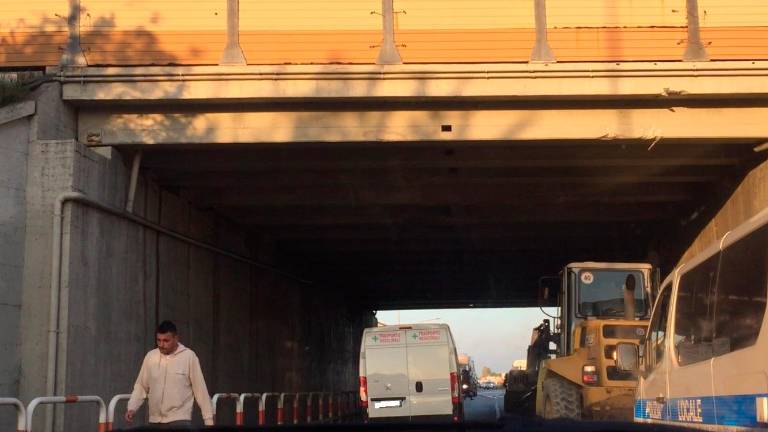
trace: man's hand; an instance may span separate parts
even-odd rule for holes
[[[213,426],[214,424],[213,419],[204,419],[204,422],[205,426]]]
[[[135,413],[135,411],[133,410],[128,410],[125,414],[125,421],[132,424]]]

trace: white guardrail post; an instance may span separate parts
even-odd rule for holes
[[[11,405],[15,407],[17,415],[17,432],[26,432],[26,410],[23,404],[20,400],[13,398],[0,398],[0,406],[5,405]]]
[[[307,399],[306,412],[306,417],[307,423],[312,423],[313,405],[312,401],[313,403],[314,396],[318,395],[319,393],[314,392],[310,392]]]
[[[244,403],[246,398],[256,398],[260,399],[262,396],[258,393],[240,393],[237,403],[236,412],[236,425],[240,426],[244,425]]]
[[[282,426],[285,422],[285,400],[286,396],[291,397],[295,399],[297,394],[293,393],[281,393],[279,396],[278,403],[277,424]],[[292,415],[295,419],[295,416],[292,412]]]
[[[111,399],[108,406],[107,419],[107,431],[112,431],[114,428],[114,422],[116,406],[119,401],[124,400],[129,400],[132,394],[118,394]]]
[[[259,410],[259,426],[265,425],[266,421],[266,404],[269,397],[272,396],[279,397],[280,393],[263,393],[260,401]]]
[[[39,397],[32,400],[28,406],[27,411],[27,417],[26,426],[28,432],[32,432],[32,420],[34,412],[37,406],[41,404],[58,404],[81,403],[97,403],[99,407],[99,415],[98,432],[106,432],[107,428],[107,409],[103,400],[97,396],[54,396],[52,397]]]
[[[217,420],[217,404],[220,399],[239,399],[239,394],[235,393],[215,393],[212,398],[212,407],[213,421],[215,426]]]
[[[306,394],[308,398],[308,393],[304,392],[300,392],[295,394],[295,397],[293,401],[293,424],[299,424],[299,418],[300,408],[299,410],[301,396]]]

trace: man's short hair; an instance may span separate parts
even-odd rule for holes
[[[174,323],[170,321],[166,320],[165,320],[158,325],[156,333],[159,334],[171,333],[175,334],[177,333],[177,329]]]

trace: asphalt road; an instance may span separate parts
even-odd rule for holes
[[[468,398],[464,398],[465,421],[468,423],[491,423],[496,422],[503,413],[503,404],[504,390],[479,390],[477,397],[472,399]]]

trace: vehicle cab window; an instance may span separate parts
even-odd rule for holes
[[[646,363],[651,370],[663,361],[664,355],[664,347],[667,339],[666,334],[667,325],[669,314],[669,308],[671,296],[671,284],[667,284],[662,289],[652,316],[646,341]]]

